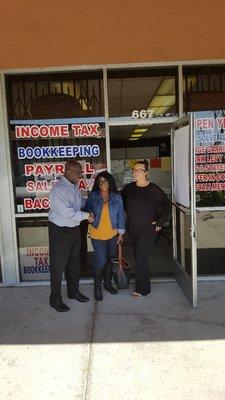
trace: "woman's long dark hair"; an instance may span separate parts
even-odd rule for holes
[[[115,181],[113,177],[110,173],[106,171],[102,171],[96,176],[92,190],[92,192],[95,191],[100,190],[98,182],[100,178],[104,178],[108,182],[109,186],[109,192],[118,193],[118,189],[117,189]]]

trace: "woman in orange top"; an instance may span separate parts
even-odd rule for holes
[[[112,294],[116,294],[117,290],[111,285],[112,272],[111,267],[111,259],[115,257],[117,241],[123,241],[123,236],[125,229],[125,217],[122,199],[118,191],[114,180],[111,174],[106,171],[103,171],[96,176],[92,191],[89,196],[84,210],[94,214],[94,219],[90,229],[90,235],[94,251],[95,260],[94,283],[94,289],[95,299],[99,301],[103,300],[101,288],[101,284],[104,274],[104,286],[106,290]]]

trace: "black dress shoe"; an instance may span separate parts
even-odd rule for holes
[[[50,306],[56,310],[56,311],[61,312],[66,312],[70,310],[70,309],[67,305],[62,302],[58,304],[53,304],[55,303],[50,302]]]
[[[101,288],[101,284],[99,285],[94,285],[94,296],[96,301],[103,301],[103,297]]]
[[[85,296],[81,293],[78,290],[74,295],[70,296],[72,295],[68,295],[69,300],[70,299],[74,299],[78,300],[78,301],[83,303],[84,302],[88,302],[89,300],[89,298]]]
[[[118,292],[112,285],[107,283],[108,284],[104,284],[104,286],[105,290],[106,290],[110,293],[114,295],[118,293]]]

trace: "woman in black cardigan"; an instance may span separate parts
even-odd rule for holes
[[[150,181],[147,176],[148,166],[148,161],[146,160],[136,162],[133,171],[135,181],[124,187],[121,194],[123,199],[126,216],[126,228],[134,251],[136,266],[136,270],[135,291],[132,296],[138,297],[145,296],[151,292],[150,285],[149,265],[148,260],[149,250],[151,246],[155,241],[155,237],[167,219],[170,211],[170,204],[168,198],[161,188]]]

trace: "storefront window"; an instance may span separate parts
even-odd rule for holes
[[[225,232],[225,211],[202,211],[197,213],[197,255],[198,275],[208,275],[225,274],[225,248],[224,244]]]
[[[50,275],[49,255],[48,238],[48,218],[25,218],[17,220],[18,243],[19,247],[19,253],[20,267],[21,279],[26,281],[29,280],[44,280],[49,279]]]
[[[22,218],[23,214],[45,213],[49,212],[49,192],[54,184],[64,173],[65,162],[69,159],[75,159],[80,162],[83,168],[83,177],[78,184],[83,196],[87,196],[92,187],[96,174],[102,170],[106,169],[106,156],[105,123],[103,104],[102,76],[101,72],[52,75],[18,76],[9,77],[7,81],[8,91],[9,128],[14,189],[15,211],[17,215],[17,228],[19,248],[20,271],[22,280],[41,280],[49,278],[48,240],[47,219],[41,216],[30,219]],[[82,267],[86,268],[87,262]]]
[[[225,211],[218,211],[218,207],[225,207],[225,136],[224,132],[225,126],[224,110],[217,110],[215,111],[208,111],[198,112],[194,113],[195,131],[195,178],[197,214],[197,252],[198,274],[225,274],[225,248],[224,244],[225,230]],[[207,212],[202,207],[211,208]]]
[[[97,72],[98,81],[87,75],[86,80],[80,74],[74,77],[65,75],[56,80],[56,76],[49,76],[46,83],[46,76],[32,77],[10,77],[8,84],[12,97],[8,97],[9,111],[9,120],[11,147],[11,152],[15,197],[15,213],[49,211],[48,194],[53,184],[64,172],[65,161],[69,158],[80,160],[84,171],[84,178],[79,184],[86,196],[93,182],[93,178],[97,171],[105,167],[105,129],[104,116],[102,108],[102,80]]]
[[[195,177],[196,199],[196,203],[197,207],[212,207],[225,206],[225,132],[224,134],[225,126],[225,119],[223,110],[219,110],[217,111],[207,111],[194,113],[195,129]]]
[[[100,116],[104,116],[103,88],[102,71],[87,71],[85,72],[80,72],[52,74],[20,75],[11,75],[6,77],[6,85],[8,96],[8,112],[9,120],[25,120],[66,118]]]
[[[18,246],[20,269],[20,276],[22,281],[49,280],[50,276],[49,248],[48,233],[48,217],[34,217],[32,218],[21,218],[17,219],[17,228]],[[81,223],[81,229],[82,243],[80,256],[81,266],[81,272],[82,276],[88,276],[92,275],[93,255],[93,251],[90,239],[87,234],[88,225],[85,221]]]
[[[177,68],[145,69],[114,70],[108,72],[109,115],[111,117],[122,117],[131,118],[132,116],[137,117],[137,112],[140,118],[159,117],[168,117],[177,115],[178,111],[177,97]]]
[[[147,159],[149,163],[151,180],[165,190],[169,197],[171,196],[171,170],[170,147],[170,139],[169,135],[170,129],[170,124],[146,125],[141,127],[137,125],[131,126],[111,126],[110,129],[111,153],[111,170],[119,189],[121,189],[133,180],[132,169],[134,162],[140,159]]]
[[[134,178],[132,170],[136,161],[142,159],[147,159],[149,166],[149,176],[150,180],[162,188],[171,201],[171,169],[170,146],[170,124],[151,124],[140,127],[139,125],[114,126],[110,126],[110,139],[111,171],[119,190],[123,189],[123,187],[133,181]],[[170,214],[168,219],[156,239],[154,244],[151,248],[150,260],[150,272],[152,277],[159,276],[171,276],[173,271],[172,256],[172,217]],[[127,234],[124,234],[124,253],[125,257],[129,262],[134,273],[135,261],[131,243]]]
[[[214,66],[205,65],[205,66],[183,67],[184,83],[184,112],[199,111],[218,110],[225,109],[225,66]]]

